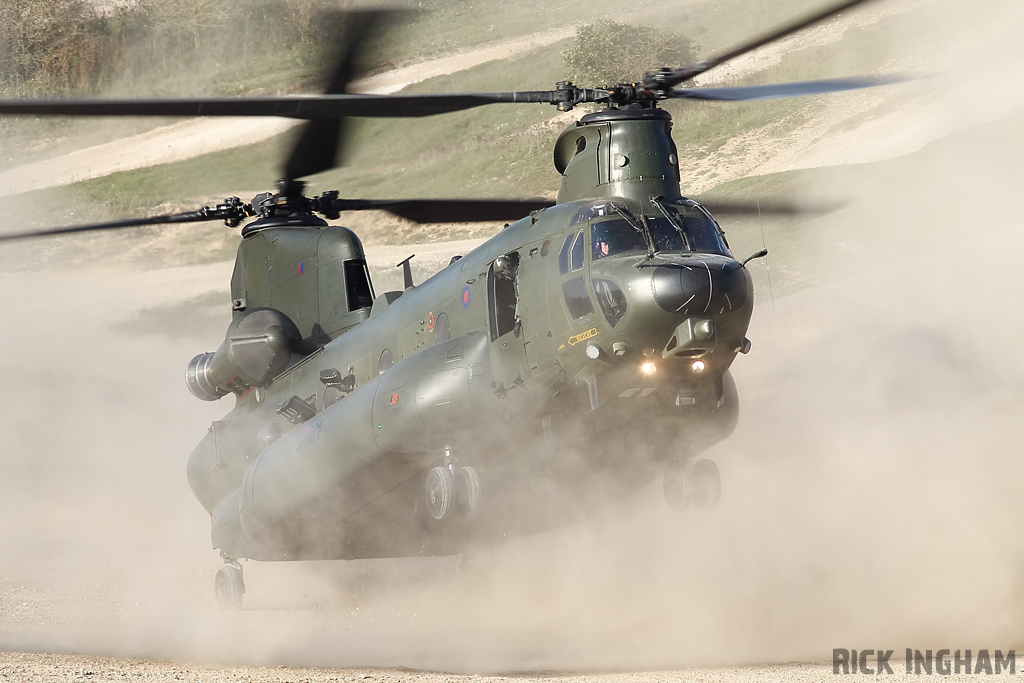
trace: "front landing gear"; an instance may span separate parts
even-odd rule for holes
[[[712,460],[704,459],[695,462],[689,457],[680,457],[669,462],[664,475],[663,488],[666,502],[671,509],[681,511],[693,504],[700,509],[711,509],[717,506],[721,493],[721,479],[719,469]]]
[[[215,579],[215,594],[219,607],[224,610],[237,610],[241,608],[243,596],[245,592],[242,567],[234,558],[225,558],[225,563],[217,572]]]

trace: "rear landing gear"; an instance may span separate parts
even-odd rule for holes
[[[713,461],[706,459],[695,461],[689,457],[680,457],[669,462],[664,475],[663,488],[666,503],[673,510],[681,511],[693,504],[700,509],[711,509],[717,506],[721,492],[721,477],[717,467]]]
[[[245,591],[242,566],[232,558],[225,558],[225,563],[217,572],[215,579],[215,594],[219,607],[224,610],[237,610],[241,608],[243,595]]]

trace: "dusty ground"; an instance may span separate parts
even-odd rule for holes
[[[409,669],[346,669],[230,667],[213,667],[141,660],[17,653],[0,653],[0,677],[42,683],[74,681],[193,681],[197,683],[246,682],[318,683],[322,681],[356,681],[402,683],[496,683],[500,681],[535,681],[556,683],[706,683],[711,681],[723,683],[746,683],[752,681],[773,681],[781,683],[798,683],[824,680],[832,675],[831,665],[799,664],[772,665],[756,667],[726,667],[643,673],[542,673],[487,676],[423,672]],[[886,680],[920,680],[917,676],[907,675],[898,665]],[[948,676],[945,680],[974,680],[973,676]]]

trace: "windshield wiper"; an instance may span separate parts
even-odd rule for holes
[[[614,202],[609,205],[627,224],[642,235],[647,245],[648,253],[648,261],[654,257],[656,252],[654,247],[653,240],[645,224],[637,220],[625,207],[621,207]]]
[[[680,236],[684,248],[688,251],[694,251],[691,247],[687,236],[683,227],[676,221],[674,216],[670,214],[664,202],[664,196],[651,197],[651,202],[655,205]]]

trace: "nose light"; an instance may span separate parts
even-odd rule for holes
[[[641,369],[642,373],[646,375],[652,375],[656,372],[657,368],[653,362],[647,361],[642,364]]]
[[[692,372],[696,374],[700,374],[704,372],[706,365],[703,360],[695,360],[691,365]]]

